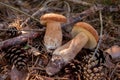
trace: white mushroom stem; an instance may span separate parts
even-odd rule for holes
[[[74,59],[74,58],[81,49],[85,46],[88,41],[88,36],[83,32],[81,32],[78,34],[70,41],[63,46],[61,47],[56,50],[54,50],[56,51],[52,54],[55,55],[53,54],[62,56],[63,60],[64,58],[65,63],[67,63],[71,60]]]
[[[48,22],[47,25],[46,31],[44,39],[45,45],[48,50],[50,49],[54,49],[58,47],[62,44],[62,35],[61,26],[60,22],[52,21],[50,22]]]

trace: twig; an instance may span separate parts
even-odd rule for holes
[[[116,66],[112,71],[109,77],[110,77],[111,80],[113,74],[113,72],[114,74],[119,64],[118,62],[116,65]]]
[[[100,27],[101,25],[100,32],[100,39],[99,40],[96,48],[91,59],[93,59],[99,48],[102,42],[103,29],[103,23],[101,10],[99,11],[100,21]]]
[[[29,17],[30,18],[28,18],[19,26],[24,27],[25,27],[25,24],[29,23],[31,19],[31,18],[37,21],[38,23],[39,21],[40,20],[34,17],[39,16],[40,16],[45,13],[47,12],[54,11],[64,11],[62,9],[56,8],[47,8],[45,7],[41,8],[34,13],[32,14],[34,15],[30,15],[25,12],[22,11],[12,6],[6,4],[2,2],[0,2],[0,4],[12,9],[21,13]]]
[[[25,15],[30,17],[38,22],[39,22],[39,20],[28,14],[27,13],[20,10],[12,6],[6,4],[2,2],[0,2],[0,4],[12,9],[24,14]]]
[[[12,38],[7,40],[5,40],[1,42],[0,43],[0,50],[5,49],[12,46],[17,45],[19,45],[23,43],[27,42],[28,39],[33,39],[39,36],[41,34],[36,32],[32,32],[30,33],[24,34],[17,37]]]
[[[71,17],[70,19],[70,23],[65,23],[67,24],[62,25],[63,30],[67,32],[65,29],[66,29],[66,27],[70,25],[73,26],[74,23],[75,25],[75,23],[80,21],[84,19],[89,16],[94,15],[96,12],[102,10],[100,11],[107,12],[115,12],[120,11],[120,8],[118,4],[118,6],[114,6],[114,8],[111,6],[105,6],[100,4],[96,4],[98,5],[95,5],[86,10],[82,12],[78,15],[74,17]]]
[[[75,25],[75,23],[80,21],[87,17],[96,13],[97,11],[102,10],[105,8],[101,5],[95,5],[86,10],[80,13],[79,16],[75,16],[74,18],[70,18],[70,23],[69,23],[62,25],[63,30],[67,32],[66,29],[66,27],[70,25],[73,26],[74,23]]]
[[[55,79],[60,80],[68,80],[68,78],[61,77],[63,78],[59,77],[53,77],[53,79],[57,80]]]
[[[39,32],[44,31],[45,31],[45,28],[41,29],[34,29],[22,30],[10,30],[13,31],[41,31]],[[0,31],[8,31],[10,29],[0,29]]]
[[[25,27],[26,24],[30,24],[29,23],[31,19],[31,17],[35,17],[38,16],[39,16],[39,17],[45,13],[49,12],[58,11],[64,11],[62,9],[56,8],[49,8],[43,7],[41,8],[34,13],[33,12],[32,16],[28,18],[19,26],[24,27]]]
[[[93,5],[84,1],[78,0],[67,0],[73,2],[73,3],[80,4],[84,6],[89,6]]]
[[[66,17],[69,18],[70,17],[71,7],[70,9],[70,4],[68,2],[64,1],[65,4],[67,8],[66,13],[67,14]],[[69,19],[68,22],[70,22]]]
[[[48,3],[56,1],[59,1],[57,0],[47,0],[43,5],[43,7],[47,7]]]

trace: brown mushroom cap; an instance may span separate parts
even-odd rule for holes
[[[86,43],[85,48],[90,48],[90,49],[94,48],[97,44],[99,37],[97,32],[90,24],[83,22],[79,22],[75,24],[72,30],[72,33],[71,33],[74,38],[78,33],[83,32],[87,35],[89,39],[88,40],[87,45]]]
[[[67,22],[67,21],[66,17],[60,14],[52,13],[48,13],[40,17],[40,20],[41,24],[46,24],[46,23],[51,21],[62,22]]]

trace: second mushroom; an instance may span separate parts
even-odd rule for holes
[[[67,21],[66,17],[62,15],[53,13],[48,13],[46,14],[42,16],[41,15],[40,22],[41,24],[46,25],[46,30],[44,38],[44,44],[46,47],[48,51],[52,49],[55,49],[61,46],[62,42],[62,36],[61,23],[62,23]]]
[[[46,68],[46,72],[50,75],[53,75],[60,71],[62,67],[63,67],[77,55],[82,48],[87,48],[92,49],[96,47],[98,39],[99,38],[98,35],[97,31],[89,24],[84,22],[79,22],[75,24],[73,28],[71,33],[73,37],[73,39],[62,46],[56,49],[53,53],[52,59],[51,60],[48,64]]]

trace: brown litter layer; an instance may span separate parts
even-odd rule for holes
[[[69,80],[74,79],[72,80],[78,79],[76,80],[81,80],[85,79],[86,80],[83,75],[86,73],[82,73],[80,72],[87,70],[83,68],[85,65],[88,64],[86,67],[88,70],[88,65],[90,64],[86,61],[84,61],[86,58],[87,56],[89,59],[89,55],[85,56],[86,57],[82,61],[78,59],[78,56],[65,67],[57,74],[53,76],[49,77],[45,71],[45,67],[48,63],[48,62],[51,58],[52,54],[47,52],[44,46],[43,41],[44,32],[43,31],[42,35],[33,40],[29,39],[27,44],[32,45],[30,46],[34,47],[40,51],[40,55],[38,56],[33,55],[29,55],[30,58],[28,62],[28,76],[28,80],[53,80]],[[2,0],[2,2],[6,3],[20,9],[21,10],[27,13],[31,14],[38,10],[41,7],[49,7],[53,8],[54,7],[56,9],[55,12],[58,13],[65,15],[69,19],[70,17],[74,17],[76,15],[89,8],[93,3],[97,3],[94,1],[88,0],[84,0],[89,3],[91,4],[82,4],[78,1],[74,2],[74,0],[65,0],[67,1],[61,0],[40,0],[42,1],[36,0],[32,0],[34,1],[28,0],[25,1],[21,0]],[[109,48],[114,45],[119,45],[120,47],[120,11],[111,13],[106,11],[107,12],[102,12],[103,22],[103,29],[104,27],[103,34],[102,43],[100,47],[101,50],[105,50],[105,49]],[[7,29],[10,24],[16,21],[13,21],[19,17],[22,20],[21,23],[28,17],[16,11],[10,9],[4,6],[0,5],[0,29]],[[105,72],[103,79],[115,80],[119,80],[120,78],[120,58],[114,59],[114,60],[104,53],[106,62],[106,63],[102,65],[105,67],[104,74]],[[9,66],[6,62],[6,60],[1,57],[4,55],[3,51],[0,51],[0,80],[9,80],[10,76],[9,75],[11,70],[11,66]],[[100,35],[100,26],[99,13],[96,13],[96,14],[86,18],[81,21],[84,21],[90,23],[98,32]],[[110,0],[110,2],[107,2],[107,0],[102,1],[99,2],[98,0],[98,3],[112,6],[120,4],[119,0]],[[31,19],[26,25],[26,26],[30,26],[29,25],[28,23],[30,23],[31,28],[41,28],[41,26],[39,23],[32,20]],[[4,32],[0,31],[0,41],[4,41],[6,39],[10,39]],[[65,43],[69,41],[71,37],[70,36],[67,32],[67,34],[65,34],[63,33],[64,38],[63,39],[63,43]],[[65,28],[68,32],[71,30],[71,26],[69,26]],[[86,52],[91,55],[89,51],[84,49],[83,52],[83,53],[87,53]],[[87,78],[90,76],[88,73],[90,71],[89,69],[86,74]],[[93,74],[93,76],[97,75],[101,75],[103,73],[98,73],[100,74]],[[81,64],[82,64],[82,66],[78,66]],[[50,12],[52,11],[48,11],[46,12]],[[37,17],[38,19],[40,18],[38,17]],[[67,21],[70,22],[70,21],[71,20]],[[86,62],[86,64],[85,64],[84,62]],[[96,67],[95,70],[97,70]],[[60,9],[60,13],[59,11]]]

